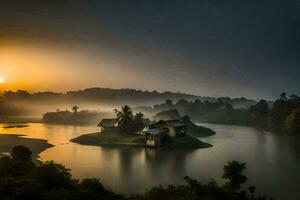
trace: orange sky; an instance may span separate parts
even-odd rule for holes
[[[111,79],[122,80],[122,69],[114,70],[118,67],[109,66],[112,65],[101,60],[101,55],[94,59],[90,59],[86,51],[82,52],[78,49],[76,50],[72,49],[49,47],[45,48],[37,46],[5,44],[0,46],[0,77],[6,80],[1,85],[1,90],[12,90],[23,89],[31,91],[44,90],[64,91],[74,89],[82,89],[86,87],[100,86],[105,87],[119,87],[118,82]],[[97,70],[91,70],[96,67],[97,65]]]

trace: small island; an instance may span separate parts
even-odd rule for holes
[[[85,110],[80,110],[78,106],[77,107],[76,105],[72,107],[72,111],[67,110],[69,109],[63,110],[57,109],[56,112],[48,112],[43,115],[42,122],[50,124],[75,125],[80,125],[78,126],[89,125],[94,124],[98,122],[99,118],[109,117],[111,114],[106,112],[102,112]]]
[[[133,114],[129,106],[123,106],[121,111],[115,110],[116,118],[104,119],[97,125],[101,128],[101,131],[97,133],[86,134],[73,139],[70,141],[84,145],[101,146],[117,146],[121,145],[126,146],[144,147],[151,148],[174,149],[188,149],[207,148],[212,146],[212,145],[205,143],[195,137],[202,137],[215,134],[215,132],[208,128],[197,126],[191,121],[189,117],[184,117],[179,119],[165,120],[160,120],[157,122],[152,122],[148,119],[143,118],[143,114],[141,113]]]

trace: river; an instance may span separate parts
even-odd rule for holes
[[[99,131],[97,127],[64,126],[60,125],[49,125],[36,123],[32,123],[27,127],[22,128],[0,129],[0,133],[5,134],[22,134],[29,138],[47,139],[50,144],[56,145],[44,151],[39,156],[42,161],[53,160],[64,165],[68,168],[72,169],[72,173],[75,178],[81,178],[94,177],[99,178],[104,185],[114,191],[129,194],[145,191],[153,186],[161,184],[162,185],[183,183],[183,177],[186,175],[204,182],[214,179],[219,183],[223,183],[222,177],[222,168],[229,160],[238,160],[246,163],[247,167],[245,174],[249,177],[248,185],[256,185],[258,194],[265,195],[280,200],[296,200],[300,199],[300,191],[297,183],[300,179],[300,136],[285,136],[261,131],[248,127],[222,125],[208,124],[200,124],[216,131],[217,135],[205,138],[201,138],[202,141],[212,144],[212,148],[189,151],[167,151],[136,148],[122,148],[85,146],[72,143],[69,140],[80,135]]]

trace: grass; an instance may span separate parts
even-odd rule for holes
[[[122,145],[133,146],[137,146],[144,147],[145,145],[145,140],[144,136],[140,135],[127,135],[114,132],[107,132],[103,133],[98,133],[86,134],[78,137],[71,140],[72,142],[77,143],[84,145],[101,146],[115,146]],[[206,143],[204,143],[190,135],[186,135],[178,138],[168,138],[165,142],[164,146],[162,147],[165,149],[189,149],[206,148],[211,147],[211,145]]]
[[[186,135],[181,137],[175,138],[168,138],[165,144],[164,148],[171,149],[189,149],[206,148],[211,147],[211,145],[203,142],[189,135]]]
[[[118,133],[111,131],[113,132],[107,132],[101,133],[101,132],[89,134],[86,134],[73,139],[70,141],[77,143],[85,145],[102,146],[122,145],[126,145],[143,146],[145,145],[145,140],[144,136],[140,135],[134,135],[122,134]]]
[[[214,131],[208,128],[201,126],[199,126],[193,123],[192,121],[188,120],[184,120],[184,122],[186,125],[186,132],[190,135],[194,137],[206,137],[211,136],[217,134]]]

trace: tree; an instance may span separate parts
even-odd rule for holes
[[[228,182],[225,183],[225,186],[230,188],[231,189],[235,190],[236,189],[240,189],[241,184],[245,183],[246,182],[248,178],[246,176],[242,175],[242,173],[245,169],[246,168],[246,164],[245,163],[241,163],[238,161],[230,161],[224,166],[223,171],[223,176],[221,176],[225,179],[228,179]]]
[[[190,103],[188,101],[184,99],[180,99],[176,104],[177,107],[184,107],[188,105]]]
[[[256,187],[254,186],[249,186],[248,188],[250,192],[252,197],[253,197],[254,191],[255,193]]]
[[[69,169],[67,169],[62,165],[55,163],[52,161],[44,163],[36,169],[34,174],[34,178],[38,180],[45,189],[63,189],[61,188],[69,189],[73,188],[78,181],[73,179]]]
[[[134,128],[134,132],[137,132],[143,130],[145,127],[143,116],[144,116],[143,113],[139,112],[140,113],[136,113],[136,115],[134,117],[134,122],[133,126]]]
[[[126,133],[131,133],[133,117],[133,115],[131,107],[127,105],[123,105],[120,111],[116,109],[114,110],[117,116],[116,115],[116,120],[118,124],[118,127],[119,131]]]
[[[288,101],[281,99],[277,100],[273,103],[273,106],[270,114],[271,126],[272,131],[277,132],[282,132],[283,130],[284,123],[287,117],[292,111],[294,109],[294,105]]]
[[[168,100],[167,98],[166,103],[168,106],[173,106],[173,101],[169,99]]]
[[[72,109],[73,112],[76,113],[78,112],[79,108],[78,106],[73,106]]]
[[[286,92],[282,92],[280,95],[280,99],[283,100],[287,100],[286,94],[287,96]]]
[[[284,133],[295,134],[300,134],[300,107],[298,108],[293,110],[290,115],[289,114],[285,121],[283,131]]]
[[[249,111],[250,111],[251,114],[252,112],[254,125],[260,128],[268,127],[267,126],[267,122],[270,110],[268,105],[266,101],[265,100],[261,100],[255,105],[250,107]]]
[[[11,156],[12,157],[4,157],[0,159],[0,177],[21,177],[28,173],[29,171],[33,169],[35,165],[32,160],[31,157],[31,152],[27,147],[21,146],[16,146],[12,149]]]
[[[32,163],[32,159],[31,158],[32,152],[26,147],[19,145],[21,146],[15,146],[12,150],[11,157],[12,155],[12,161],[16,162],[31,163]]]

